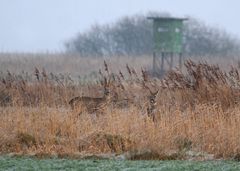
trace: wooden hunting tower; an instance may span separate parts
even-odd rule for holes
[[[183,30],[183,21],[188,19],[185,18],[155,17],[149,17],[147,18],[153,20],[153,38],[154,42],[153,57],[153,70],[154,74],[161,75],[159,76],[163,75],[166,70],[171,69],[173,68],[174,58],[178,57],[178,63],[180,70],[182,66],[182,44],[183,38],[182,34]],[[168,63],[168,66],[165,66],[164,62]]]

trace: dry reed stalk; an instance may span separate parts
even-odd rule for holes
[[[75,117],[75,114],[70,111],[54,108],[47,108],[43,107],[39,108],[8,108],[2,109],[2,118],[0,122],[1,127],[0,132],[2,138],[0,145],[1,151],[8,150],[12,152],[18,152],[23,151],[32,152],[58,153],[71,152],[73,153],[78,151],[78,140],[90,135],[94,132],[102,132],[108,134],[114,134],[126,137],[137,143],[132,148],[139,151],[149,149],[162,153],[167,153],[172,150],[180,151],[186,148],[188,149],[207,152],[213,154],[217,157],[221,157],[228,158],[238,154],[240,149],[239,143],[240,132],[239,134],[240,122],[239,107],[226,111],[221,110],[221,108],[204,105],[197,105],[194,111],[188,110],[183,113],[178,109],[169,114],[166,109],[162,108],[161,111],[164,112],[156,125],[146,116],[139,116],[137,108],[133,107],[126,112],[118,109],[111,111],[106,110],[107,114],[102,117],[93,119],[88,115],[83,114],[79,117]],[[19,142],[17,138],[20,132],[27,135],[31,135],[34,139],[35,144],[26,145],[26,142]]]
[[[28,81],[19,77],[14,74],[9,72],[4,76],[0,85],[2,96],[10,97],[10,103],[6,102],[0,108],[1,113],[0,128],[0,136],[3,137],[0,141],[0,151],[15,152],[32,152],[58,153],[75,152],[79,151],[79,141],[92,134],[98,132],[119,135],[127,138],[134,142],[133,150],[140,150],[150,149],[162,153],[167,153],[172,150],[178,151],[189,150],[203,151],[214,154],[217,157],[232,157],[239,154],[240,150],[240,134],[238,130],[240,129],[239,100],[240,91],[239,82],[239,74],[237,69],[233,68],[229,72],[223,71],[217,66],[204,63],[195,63],[191,61],[185,63],[187,72],[172,71],[166,76],[164,80],[156,80],[150,77],[145,70],[142,70],[142,78],[128,64],[127,69],[130,77],[124,75],[121,71],[119,75],[111,73],[109,67],[105,61],[105,71],[100,73],[101,76],[99,82],[103,84],[110,79],[112,88],[119,98],[126,98],[132,102],[127,107],[121,108],[110,106],[104,106],[103,111],[106,114],[96,118],[83,111],[81,116],[77,116],[78,112],[70,110],[67,101],[77,92],[79,93],[88,91],[97,94],[100,85],[90,84],[81,86],[64,81],[65,79],[60,77],[53,80],[54,76],[38,69],[37,75],[35,81]],[[147,115],[149,89],[145,85],[158,89],[159,92],[155,100],[157,105],[154,107],[156,120],[155,124]],[[102,151],[96,147],[90,151],[99,153]]]

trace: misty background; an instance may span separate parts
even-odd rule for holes
[[[151,11],[170,14],[171,16],[182,17],[192,17],[198,23],[205,28],[211,28],[211,34],[216,31],[224,35],[223,39],[228,40],[235,45],[240,36],[240,23],[236,21],[240,13],[238,9],[240,2],[236,0],[226,1],[228,0],[213,0],[209,1],[205,0],[197,1],[186,0],[176,1],[154,0],[123,0],[119,1],[103,0],[100,1],[92,0],[85,1],[81,0],[37,0],[39,1],[25,0],[18,1],[12,0],[1,0],[0,11],[0,20],[1,24],[0,33],[0,52],[7,52],[64,52],[66,49],[66,43],[71,43],[72,40],[76,40],[79,36],[90,32],[94,26],[98,25],[101,29],[107,25],[113,26],[124,17],[129,16],[130,18],[139,15],[145,16]]]

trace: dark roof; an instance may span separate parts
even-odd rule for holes
[[[147,19],[158,20],[183,20],[181,21],[185,20],[188,20],[188,18],[182,18],[168,17],[147,17]]]

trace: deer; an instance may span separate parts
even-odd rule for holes
[[[157,92],[151,92],[150,90],[151,95],[147,98],[149,98],[149,106],[147,107],[147,111],[148,117],[149,117],[154,121],[152,122],[156,122],[156,107],[157,103],[156,98],[158,94],[159,90],[155,91]]]
[[[72,110],[77,109],[80,107],[89,113],[92,114],[94,113],[97,114],[102,111],[100,110],[109,103],[111,99],[110,94],[109,87],[110,85],[105,78],[104,84],[103,95],[102,97],[98,97],[82,96],[78,96],[73,98],[69,101],[69,105],[70,105]]]
[[[153,122],[156,122],[156,112],[157,108],[156,110],[157,101],[156,99],[159,92],[158,88],[157,90],[153,92],[145,83],[143,83],[143,87],[149,90],[150,94],[148,97],[148,103],[147,112],[147,116],[152,119]]]

